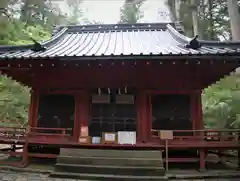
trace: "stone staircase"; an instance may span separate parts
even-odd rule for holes
[[[55,166],[55,171],[50,175],[53,177],[70,178],[92,180],[134,180],[138,181],[145,180],[157,180],[159,181],[166,180],[164,176],[165,172],[163,165],[162,159],[162,155],[161,151],[154,151],[132,150],[125,150],[85,149],[70,149],[62,148],[61,150]]]

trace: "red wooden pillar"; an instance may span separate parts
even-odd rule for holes
[[[81,94],[75,94],[74,98],[75,100],[74,116],[74,121],[73,136],[74,141],[78,141],[78,139],[80,135],[80,115],[81,99]]]
[[[32,127],[33,123],[33,112],[34,108],[33,110],[34,106],[34,99],[33,92],[31,89],[30,96],[30,100],[28,112],[28,126],[31,127]]]
[[[152,128],[152,96],[153,95],[149,94],[147,96],[147,110],[146,108],[147,113],[147,117],[146,121],[147,127],[146,126],[147,136],[147,141],[150,141],[152,137],[152,130],[151,132]]]
[[[75,130],[79,133],[76,133],[77,136],[78,134],[78,139],[81,136],[88,136],[88,128],[89,116],[90,100],[90,96],[88,92],[87,91],[83,91],[77,96],[78,98],[76,104],[77,109],[75,114],[76,122],[75,120],[77,127],[78,125],[78,129]]]
[[[192,113],[192,117],[193,129],[199,130],[204,130],[203,114],[202,107],[201,91],[197,91],[197,92],[192,93],[191,98]],[[205,150],[203,149],[199,149],[200,165],[200,170],[204,170],[205,168]],[[202,132],[197,132],[196,135],[204,137],[204,133],[201,131]]]
[[[196,94],[192,93],[191,96],[191,116],[192,126],[192,130],[196,130],[197,115],[197,111],[195,110],[197,110],[196,97],[197,97]],[[196,132],[194,131],[193,133],[195,137],[196,133]]]
[[[40,94],[39,96],[39,91],[34,90],[32,93],[33,104],[32,113],[32,127],[37,127],[38,123],[38,114],[39,102],[39,98]]]
[[[196,101],[197,107],[197,125],[196,125],[198,129],[203,130],[204,130],[204,126],[203,115],[203,109],[202,105],[201,92],[199,91],[196,96],[197,96],[197,101],[196,99],[197,103]]]
[[[151,126],[149,117],[150,113],[149,101],[149,97],[143,90],[139,91],[136,98],[137,100],[137,117],[138,115],[137,122],[137,141],[140,142],[146,142],[150,139],[151,131]]]
[[[136,101],[137,117],[137,142],[142,142],[142,123],[143,125],[142,120],[142,110],[141,112],[142,108],[142,95],[139,91],[136,96]]]
[[[192,125],[192,129],[201,130],[205,129],[204,128],[203,116],[202,109],[201,91],[198,91],[191,94],[191,113]]]

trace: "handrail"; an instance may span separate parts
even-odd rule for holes
[[[240,129],[205,129],[201,130],[163,130],[166,131],[181,132],[240,132]],[[152,129],[152,131],[160,131],[162,130]]]
[[[72,130],[72,128],[51,128],[37,127],[30,127],[30,129],[37,130],[45,130],[58,131],[65,131],[63,130],[68,131]]]
[[[240,129],[223,129],[219,130],[215,129],[206,129],[202,130],[162,130],[165,131],[173,131],[173,140],[204,140],[211,141],[209,140],[219,141],[240,140]],[[161,130],[152,129],[151,131],[152,133],[152,137],[155,138],[159,138],[160,140],[160,132]],[[178,133],[182,133],[183,135],[175,135]],[[184,135],[183,133],[190,134],[192,135]],[[235,133],[233,134],[228,134],[230,133]]]
[[[0,127],[0,138],[1,136],[4,140],[6,137],[6,139],[18,137],[18,139],[23,137],[36,136],[69,136],[71,135],[67,133],[67,131],[71,131],[73,129],[69,128],[52,128],[34,127],[23,128],[17,127]],[[51,133],[41,133],[41,130],[42,131],[54,131]],[[39,130],[40,132],[38,132]]]

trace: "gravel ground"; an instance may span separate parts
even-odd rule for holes
[[[0,181],[82,181],[84,180],[70,179],[63,179],[53,178],[49,178],[48,175],[41,174],[27,173],[19,173],[7,171],[0,171]],[[239,181],[239,179],[209,179],[205,180],[199,179],[197,180],[190,180],[193,181]],[[185,180],[177,180],[180,181],[187,181]],[[188,181],[190,181],[189,179]]]

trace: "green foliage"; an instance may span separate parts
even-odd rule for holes
[[[26,123],[28,116],[29,95],[29,91],[28,88],[22,86],[16,82],[10,79],[5,76],[0,76],[0,120],[5,120],[16,121],[16,123],[21,124],[22,124]]]
[[[65,17],[57,6],[53,6],[55,5],[50,1],[36,0],[22,0],[22,4],[20,12],[20,20],[26,24],[26,25],[30,25],[35,26],[36,24],[40,25],[45,28],[49,30],[51,30],[52,27],[56,25],[66,21],[66,17]]]
[[[0,120],[8,120],[11,122],[1,123],[1,125],[8,125],[13,123],[17,124],[21,124],[21,125],[26,123],[28,119],[29,95],[29,89],[10,79],[5,76],[1,75],[0,78]],[[42,24],[37,21],[37,23],[27,23],[22,21],[21,19],[15,18],[12,16],[13,14],[8,15],[0,13],[0,44],[18,45],[21,44],[30,44],[34,43],[30,40],[30,36],[31,37],[38,41],[49,39],[50,35],[46,24]],[[0,6],[7,9],[7,12],[11,11],[10,7],[19,1],[13,0],[15,1],[6,1],[0,2]]]
[[[197,7],[192,5],[191,4],[191,0],[184,0],[186,1],[181,1],[180,14],[180,20],[181,20],[186,31],[186,35],[189,36],[194,36],[193,33],[193,23],[191,14],[192,10],[192,9],[196,8],[198,13],[198,17],[199,31],[202,39],[213,39],[217,40],[221,37],[223,39],[229,39],[229,35],[230,29],[228,13],[227,4],[226,0],[201,0],[197,1]],[[174,9],[174,0],[168,0],[168,3],[171,9],[174,13],[172,14],[175,14]]]
[[[70,13],[68,14],[70,14],[68,19],[67,24],[74,25],[79,24],[79,18],[82,17],[82,12],[80,7],[81,3],[81,0],[67,0],[67,3],[69,7],[70,11]]]
[[[19,20],[10,20],[10,21],[5,18],[2,18],[3,21],[0,21],[0,44],[16,44],[14,45],[21,44],[30,44],[33,42],[30,40],[30,36],[38,41],[45,40],[50,38],[50,33],[44,29],[41,25],[34,25],[36,26],[29,25],[25,25]]]
[[[213,128],[239,128],[240,126],[240,77],[236,75],[232,75],[225,78],[221,80],[215,84],[204,90],[202,98],[203,98],[203,104],[204,118],[206,127]],[[193,19],[191,15],[192,8],[197,8],[198,12],[198,22],[202,39],[213,39],[218,40],[221,36],[221,38],[226,40],[230,38],[230,30],[229,17],[226,0],[201,0],[197,1],[197,7],[193,7],[191,4],[191,0],[184,0],[186,1],[181,1],[180,14],[181,19],[187,36],[193,36]],[[172,11],[175,11],[174,6],[175,0],[168,0],[168,3]]]
[[[131,0],[125,0],[125,2],[123,6],[120,11],[120,23],[126,23],[133,24],[139,22],[137,21],[143,17],[143,16],[140,10],[140,8],[144,2],[145,0],[140,1],[136,2],[132,2]]]
[[[236,76],[230,76],[223,79],[216,84],[212,86],[205,90],[204,89],[203,100],[203,105],[204,117],[206,125],[206,126],[210,127],[221,128],[239,128],[240,126],[240,103],[239,105],[240,99],[240,77]]]

